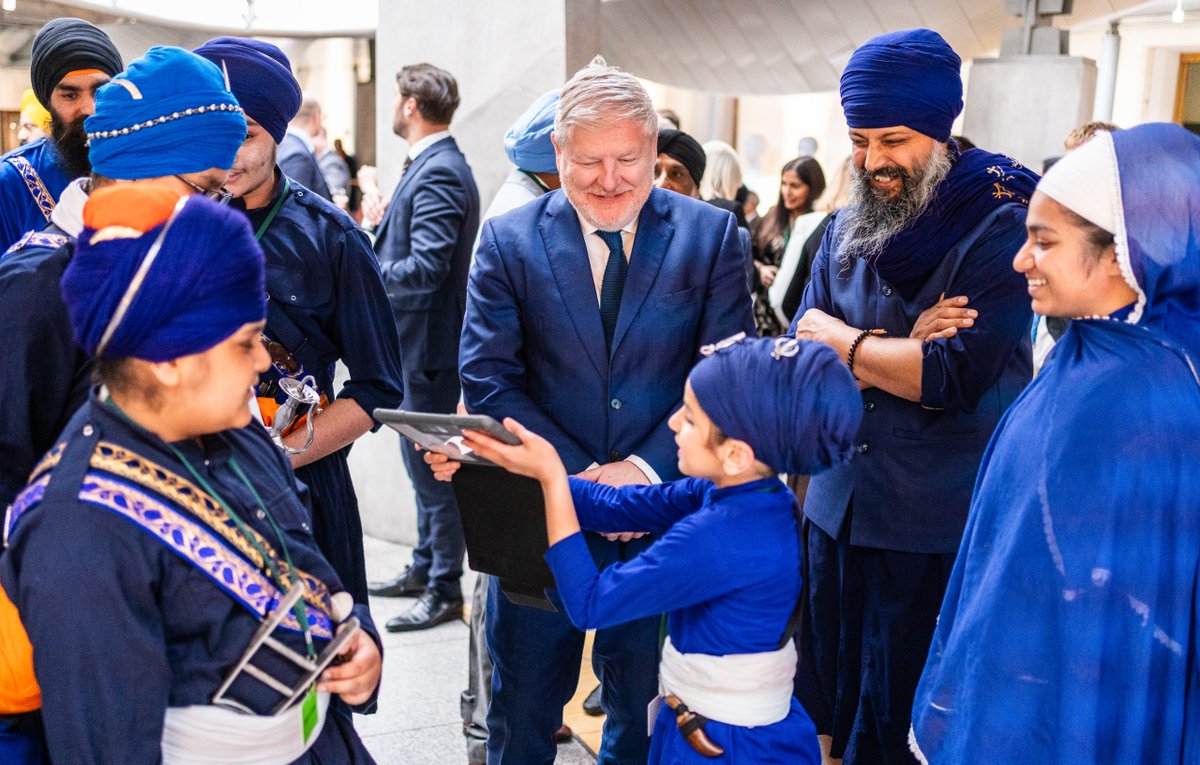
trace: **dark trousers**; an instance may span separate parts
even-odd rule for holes
[[[309,488],[313,517],[313,536],[319,548],[331,565],[346,589],[358,604],[368,604],[367,582],[361,518],[347,460],[350,447],[346,446],[317,461],[296,470],[296,477]]]
[[[427,580],[430,588],[447,598],[461,598],[461,580],[465,543],[461,520],[451,484],[435,480],[430,468],[409,441],[401,440],[402,455],[416,494],[418,528],[417,545],[413,552],[412,568],[416,578]],[[456,369],[415,371],[404,379],[404,408],[411,412],[454,413],[460,396],[459,378]]]
[[[547,591],[559,612],[545,611],[512,603],[502,594],[497,579],[491,579],[485,627],[489,652],[493,662],[492,697],[488,715],[487,765],[552,765],[557,752],[553,736],[562,723],[562,710],[577,688],[585,634],[571,624],[555,591]],[[647,706],[657,693],[659,617],[651,617],[596,631],[592,657],[593,666],[604,687],[601,703],[607,716],[597,765],[644,765],[648,760]],[[587,533],[589,545],[599,568],[632,556],[649,545],[648,539],[635,540],[625,545]]]
[[[908,553],[849,545],[848,530],[837,540],[806,520],[805,581],[807,600],[799,637],[799,661],[795,693],[815,724],[819,735],[832,735],[831,755],[847,765],[910,765],[916,762],[907,745],[914,695],[925,663],[955,554]]]

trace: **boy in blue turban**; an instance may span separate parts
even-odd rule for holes
[[[950,137],[953,122],[963,106],[959,57],[935,31],[916,29],[876,36],[854,52],[841,77],[841,95],[853,151],[852,200],[826,232],[791,333],[834,347],[860,382],[864,415],[851,463],[813,478],[806,495],[808,608],[801,633],[801,666],[796,692],[823,735],[830,736],[831,755],[847,763],[912,763],[907,741],[912,699],[966,519],[972,485],[988,439],[1004,411],[1031,377],[1029,310],[1024,280],[1013,273],[1008,263],[1022,241],[1026,208],[1037,177],[1009,158],[977,149],[961,151]]]
[[[95,364],[100,386],[72,418],[9,511],[0,582],[17,608],[33,649],[33,664],[41,689],[49,759],[56,762],[371,762],[350,725],[329,711],[332,694],[353,705],[373,706],[382,658],[366,603],[355,604],[311,538],[309,509],[285,457],[250,418],[250,385],[271,360],[258,339],[266,317],[263,255],[243,215],[199,196],[185,197],[163,187],[129,185],[100,189],[89,198],[75,255],[63,276],[62,290],[75,338]],[[270,662],[271,649],[248,650],[264,619],[283,619],[270,635],[300,659],[314,660],[351,615],[365,627],[335,651],[344,660],[312,682]],[[255,667],[300,694],[290,705],[283,694],[232,669],[247,654]],[[293,606],[279,604],[288,591],[300,595]]]
[[[267,322],[263,336],[274,362],[258,379],[256,399],[264,425],[281,433],[297,476],[311,491],[315,539],[357,602],[368,602],[361,519],[347,461],[349,446],[364,433],[378,427],[370,415],[376,408],[397,409],[403,401],[398,338],[376,259],[367,236],[345,213],[283,172],[277,163],[279,144],[301,101],[300,89],[285,53],[268,42],[223,36],[204,43],[195,53],[227,74],[229,86],[245,111],[247,125],[227,182],[236,207],[245,212],[267,261]],[[312,418],[312,442],[306,449],[309,421],[274,422],[287,397],[283,386],[312,376],[323,410]],[[334,386],[334,366],[339,360],[346,366],[350,378],[338,391]]]
[[[744,334],[718,344],[691,372],[680,409],[671,416],[681,472],[691,477],[665,484],[616,488],[568,476],[552,444],[508,418],[505,425],[524,442],[510,447],[482,434],[471,434],[465,443],[505,469],[539,479],[544,491],[549,549],[546,555],[570,620],[581,629],[597,629],[661,613],[667,614],[667,636],[660,666],[660,697],[653,706],[650,763],[703,763],[719,756],[732,765],[793,765],[822,762],[812,722],[791,693],[796,654],[792,639],[802,590],[800,518],[794,497],[776,474],[813,474],[847,462],[862,412],[855,383],[835,353],[824,345],[786,338],[743,340]],[[647,550],[625,562],[598,571],[580,528],[604,532],[644,531],[659,535]]]

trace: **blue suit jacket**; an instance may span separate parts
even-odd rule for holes
[[[472,172],[452,137],[435,142],[419,155],[400,180],[378,231],[375,249],[399,334],[404,372],[407,377],[421,370],[458,368],[458,343],[462,328],[471,251],[479,223],[479,196]]]
[[[594,282],[578,217],[562,191],[556,191],[485,223],[471,276],[461,347],[461,377],[467,410],[499,418],[510,416],[553,442],[570,473],[637,454],[665,480],[678,478],[676,448],[666,420],[680,406],[685,379],[699,356],[699,347],[740,331],[753,332],[754,326],[737,227],[730,213],[672,192],[654,189],[640,213],[611,354],[607,355]]]

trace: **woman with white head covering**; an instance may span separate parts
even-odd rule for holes
[[[1200,139],[1176,125],[1156,124],[1101,136],[1060,161],[1043,179],[1029,206],[1029,238],[1013,263],[1027,278],[1034,311],[1073,319],[1038,376],[1001,421],[981,466],[967,527],[914,706],[912,746],[930,762],[1114,763],[1195,762],[1200,756],[1200,675],[1197,671],[1200,553],[1200,233]]]

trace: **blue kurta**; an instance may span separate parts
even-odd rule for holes
[[[13,150],[0,159],[0,253],[4,252],[26,232],[40,230],[47,225],[54,206],[71,179],[61,165],[61,160],[51,139],[43,138]]]
[[[0,302],[10,318],[0,336],[0,431],[0,510],[7,506],[22,488],[41,456],[48,451],[72,414],[87,397],[91,364],[74,342],[70,321],[61,296],[60,281],[73,253],[74,241],[69,241],[61,231],[51,223],[42,237],[57,237],[43,245],[32,244],[10,252],[0,262]]]
[[[335,397],[352,399],[369,415],[377,408],[399,409],[403,398],[397,334],[377,263],[368,238],[346,214],[293,180],[288,196],[260,239],[266,259],[266,286],[274,308],[268,314],[267,334],[288,348],[306,373],[313,374],[324,397],[334,399],[334,363],[342,361],[350,375]],[[315,539],[357,602],[367,602],[365,563],[357,501],[347,466],[348,446],[295,471],[311,491]],[[247,213],[252,226],[257,232],[284,190],[282,176],[268,205]],[[285,371],[275,368],[261,378],[259,396]]]
[[[572,478],[571,489],[582,528],[598,531],[646,531],[661,535],[647,550],[631,560],[598,571],[581,533],[553,545],[546,554],[568,614],[579,629],[601,628],[665,612],[670,640],[680,652],[718,655],[776,651],[800,594],[801,578],[799,540],[792,494],[775,477],[719,490],[706,480],[691,478],[653,486],[618,489]],[[814,725],[794,698],[789,716],[774,725],[750,728],[710,721],[705,728],[709,737],[727,751],[723,763],[820,763]],[[678,732],[673,713],[664,707],[655,723],[650,763],[709,763]]]
[[[917,742],[931,763],[991,762],[1054,763],[1194,763],[1200,758],[1200,675],[1195,660],[1200,627],[1200,471],[1200,385],[1176,341],[1156,331],[1116,322],[1075,320],[1056,346],[1044,367],[1001,424],[982,466],[963,543],[948,589],[912,715]]]
[[[224,591],[188,557],[200,553],[212,571],[240,572],[224,579],[239,597],[252,599],[242,581],[262,571],[229,543],[226,554],[208,555],[203,547],[170,544],[188,537],[181,529],[203,528],[197,506],[176,490],[194,479],[160,439],[131,424],[94,397],[80,409],[13,508],[17,518],[0,565],[0,582],[17,606],[33,647],[50,755],[55,762],[124,763],[158,762],[165,708],[208,704],[228,671],[244,651],[260,622],[250,609]],[[251,492],[229,467],[235,457],[284,533],[294,566],[335,592],[344,588],[313,542],[304,488],[296,483],[287,460],[257,424],[174,445],[257,533],[278,551],[278,539]],[[302,762],[370,762],[342,707],[332,703],[323,732]],[[275,636],[303,654],[304,640],[299,630],[277,630]],[[251,703],[266,710],[279,698],[253,685],[257,693]],[[379,639],[364,603],[353,610],[377,643]],[[162,518],[173,524],[174,533],[162,534]],[[309,606],[310,622],[318,624],[316,608]],[[318,651],[325,642],[314,629]]]

